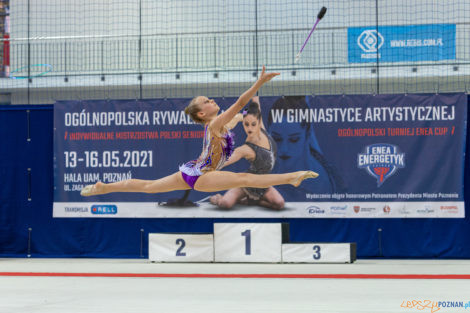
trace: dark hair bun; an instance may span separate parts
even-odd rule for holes
[[[260,113],[259,104],[252,101],[248,104],[247,109],[247,114],[249,114],[258,115]]]

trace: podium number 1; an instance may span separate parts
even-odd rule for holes
[[[241,233],[242,236],[245,236],[245,255],[251,255],[251,230],[248,229]]]

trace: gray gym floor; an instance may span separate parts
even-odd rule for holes
[[[146,260],[126,259],[0,259],[0,313],[31,313],[44,312],[53,313],[84,312],[116,313],[123,312],[238,312],[356,312],[360,313],[395,312],[470,312],[470,307],[447,307],[452,303],[470,306],[470,260],[359,260],[352,264],[172,264],[151,263]],[[390,275],[384,279],[380,274]],[[428,306],[426,300],[431,300]]]

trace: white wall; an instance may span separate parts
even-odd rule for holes
[[[77,74],[83,75],[152,73],[157,76],[168,72],[251,71],[261,64],[280,69],[293,70],[323,68],[328,74],[332,69],[343,68],[341,84],[345,86],[361,86],[360,79],[354,73],[347,61],[347,27],[376,25],[376,0],[199,0],[29,0],[30,10],[28,24],[28,0],[10,0],[11,28],[11,70],[28,65],[28,41],[30,49],[30,64],[51,64],[54,70],[49,74],[68,76]],[[378,0],[379,25],[390,25],[453,23],[457,24],[457,62],[470,62],[470,0]],[[326,6],[328,11],[306,48],[299,63],[293,64],[294,57],[316,19],[316,15],[322,6]],[[9,80],[0,80],[0,90],[19,89]],[[425,68],[414,74],[413,79],[427,78],[431,72]],[[107,85],[94,77],[90,75],[90,82],[100,88]],[[322,83],[326,91],[338,89],[338,80],[334,80],[334,86]],[[140,55],[138,37],[141,25],[142,44]],[[211,83],[202,73],[200,84]],[[258,46],[254,47],[256,26],[258,30]],[[364,77],[364,85],[376,85],[368,82],[372,77]],[[51,88],[67,88],[58,85],[51,80]],[[299,89],[295,80],[288,85]],[[323,79],[316,75],[309,78],[313,80]],[[254,21],[257,3],[257,25]],[[220,83],[219,88],[225,88],[226,83]],[[331,79],[325,73],[324,80]],[[40,67],[31,71],[41,71]]]
[[[302,28],[310,29],[320,8],[325,5],[328,9],[326,17],[321,23],[320,27],[345,27],[375,25],[376,19],[376,0],[313,0],[309,1],[301,0],[168,0],[91,0],[30,0],[30,37],[82,36],[101,35],[117,35],[122,36],[139,34],[139,4],[142,8],[142,35],[159,34],[246,31],[255,30],[255,2],[258,7],[258,30]],[[386,25],[441,23],[468,23],[470,16],[470,0],[379,0],[379,24]],[[10,0],[11,11],[12,38],[25,38],[27,34],[27,16],[28,0]]]

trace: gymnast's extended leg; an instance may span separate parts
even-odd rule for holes
[[[285,184],[289,184],[297,186],[305,179],[318,177],[317,173],[310,171],[303,171],[280,174],[261,174],[241,173],[237,173],[225,171],[212,171],[204,174],[198,179],[194,187],[195,190],[206,192],[213,192],[240,187],[269,188],[271,186]]]
[[[181,172],[177,172],[175,173],[157,180],[148,180],[132,179],[106,184],[98,181],[95,185],[87,185],[81,192],[81,196],[88,196],[104,194],[115,192],[132,192],[155,193],[159,193],[180,190],[186,190],[190,188],[182,177]]]

